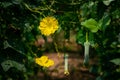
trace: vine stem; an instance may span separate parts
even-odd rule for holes
[[[61,56],[58,49],[56,42],[54,42],[55,49],[57,53],[57,55],[60,59]]]
[[[88,32],[86,32],[86,42],[88,42]]]

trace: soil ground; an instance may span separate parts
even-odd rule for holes
[[[57,56],[59,55],[55,52],[53,52],[47,51],[49,52],[44,52],[43,55],[45,55],[49,57],[50,59],[54,60],[55,63],[54,66],[53,66],[49,68],[48,69],[47,73],[45,74],[41,72],[37,72],[39,73],[32,78],[29,80],[33,80],[33,79],[35,76],[35,80],[95,80],[97,75],[90,72],[90,66],[94,65],[96,65],[98,61],[97,62],[97,57],[95,56],[90,56],[89,65],[88,67],[85,67],[83,64],[84,57],[84,53],[82,52],[83,48],[81,47],[82,46],[75,43],[75,39],[73,38],[69,41],[71,42],[61,42],[64,43],[64,46],[61,45],[62,44],[56,43],[59,44],[58,46],[59,50],[60,48],[62,49],[64,47],[66,49],[65,52],[63,50],[60,54],[60,57]],[[65,75],[64,72],[64,53],[66,53],[69,55],[68,60],[69,71],[69,75]],[[53,45],[52,47],[49,45],[52,45],[52,41],[54,41],[50,38],[48,38],[48,42],[47,44],[48,46],[46,47],[50,48],[47,50],[52,50],[50,49],[54,47]],[[40,38],[36,44],[38,45],[38,46],[44,43],[44,40],[40,40]],[[91,49],[90,53],[92,51]],[[43,44],[42,46],[44,46]],[[62,46],[62,48],[60,47]],[[92,55],[94,55],[93,53]]]
[[[91,73],[90,71],[90,67],[85,67],[83,64],[83,57],[77,53],[68,53],[69,55],[68,64],[69,62],[69,75],[65,75],[64,72],[64,54],[62,53],[60,53],[61,57],[58,57],[57,53],[45,53],[43,54],[47,56],[51,59],[54,60],[55,63],[54,66],[48,68],[47,75],[43,74],[45,73],[39,72],[38,73],[36,76],[36,80],[95,80],[96,78],[96,74]],[[93,59],[90,59],[89,64],[91,66],[95,64],[96,64],[97,60],[95,58],[91,58]]]

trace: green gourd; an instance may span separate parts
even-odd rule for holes
[[[89,52],[90,42],[88,40],[88,33],[86,31],[86,42],[84,42],[84,59],[83,63],[84,65],[88,65],[89,61]]]

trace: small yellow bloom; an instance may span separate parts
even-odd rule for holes
[[[49,60],[47,56],[43,56],[39,58],[35,58],[35,62],[39,65],[45,67],[50,67],[50,66],[54,65],[54,61],[50,59]]]
[[[47,17],[43,18],[40,22],[39,29],[40,29],[42,34],[46,36],[48,36],[54,33],[55,33],[56,29],[57,31],[58,29],[59,28],[57,19],[53,17]]]

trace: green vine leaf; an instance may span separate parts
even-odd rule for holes
[[[91,32],[96,33],[98,31],[99,27],[98,23],[96,23],[98,22],[91,18],[83,22],[81,22],[81,25],[89,29]]]
[[[86,42],[85,31],[81,30],[80,29],[76,36],[76,41],[79,45],[80,44],[84,45],[85,40]],[[90,32],[89,33],[88,39],[92,47],[93,46],[95,45],[94,37],[94,33]]]
[[[109,61],[117,65],[120,65],[120,58],[117,58]]]
[[[85,40],[86,40],[84,35],[85,35],[83,31],[81,30],[80,29],[76,36],[76,41],[79,45],[80,44],[84,45]]]
[[[11,6],[13,4],[10,2],[3,2],[2,1],[1,6],[3,6],[3,8],[6,8]]]
[[[24,65],[12,60],[5,60],[5,61],[1,63],[1,65],[3,69],[5,72],[9,70],[10,68],[14,67],[19,70],[25,72],[26,72],[26,69]]]
[[[111,20],[109,16],[107,15],[106,15],[101,18],[103,19],[100,19],[98,23],[99,23],[100,29],[101,30],[104,32],[108,25],[110,24]]]
[[[109,6],[109,4],[113,1],[115,0],[105,0],[103,1],[104,5]]]
[[[23,43],[19,43],[19,46],[15,45],[15,43],[16,45],[18,41],[11,42],[11,44],[9,41],[5,41],[3,42],[4,46],[4,49],[10,48],[16,51],[21,54],[25,55],[23,47],[23,45],[20,45]],[[19,40],[19,42],[20,42],[20,41]]]

